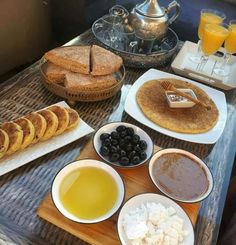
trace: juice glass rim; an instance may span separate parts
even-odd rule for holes
[[[236,25],[236,19],[233,19],[229,21],[229,26],[233,24],[234,25]]]
[[[220,17],[224,20],[226,18],[226,14],[218,10],[212,9],[202,9],[201,11],[201,15],[203,13],[211,13],[216,15]]]
[[[217,26],[223,27],[226,33],[229,33],[229,29],[228,31],[229,25],[225,23],[216,24],[214,23],[209,23],[205,25],[204,28],[204,29],[208,29],[209,31],[209,27],[214,26],[214,27]],[[211,28],[211,32],[218,33],[216,32],[220,32],[219,31],[212,29]]]

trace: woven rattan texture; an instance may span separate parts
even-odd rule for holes
[[[64,165],[73,160],[78,156],[80,151],[89,138],[86,137],[44,156],[12,172],[5,175],[0,178],[0,215],[12,223],[12,230],[14,225],[22,228],[26,233],[33,234],[49,244],[86,244],[77,238],[41,219],[36,214],[36,210],[43,198],[50,190],[51,184],[55,175]],[[76,104],[76,108],[79,112],[82,119],[95,129],[108,122],[121,120],[134,123],[146,130],[151,136],[155,143],[161,147],[175,147],[190,150],[201,158],[205,158],[211,150],[211,146],[190,143],[171,138],[158,133],[138,123],[123,112],[125,99],[131,86],[134,82],[144,71],[137,69],[127,69],[124,85],[121,91],[113,97],[104,101],[88,103],[85,102]],[[0,89],[0,122],[11,120],[31,112],[60,101],[61,99],[45,89],[42,84],[37,62],[31,68],[26,70],[17,77],[11,80],[14,83],[4,87],[4,89]],[[89,44],[94,42],[92,35],[83,37]],[[84,41],[79,39],[76,41],[81,43]],[[14,243],[14,236],[11,237]]]

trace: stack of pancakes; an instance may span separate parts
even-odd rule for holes
[[[14,121],[8,122],[3,123],[0,127],[0,158],[6,155],[9,155],[19,150],[21,150],[27,147],[31,144],[35,144],[39,141],[44,141],[52,137],[52,136],[62,134],[66,130],[72,129],[77,126],[80,120],[79,115],[76,111],[70,108],[55,105],[46,109],[36,112],[34,112],[24,117],[18,119]]]
[[[109,88],[113,86],[117,83],[114,73],[119,70],[123,62],[121,58],[117,55],[103,48],[96,45],[90,46],[74,46],[62,47],[56,48],[48,52],[43,57],[48,60],[47,65],[45,72],[48,81],[52,83],[62,83],[65,87],[74,91],[79,90],[98,90],[105,89]]]

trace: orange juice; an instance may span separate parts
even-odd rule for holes
[[[236,24],[231,24],[229,27],[229,34],[225,41],[225,45],[224,46],[227,52],[231,54],[236,53]]]
[[[226,28],[220,25],[214,24],[207,24],[204,29],[203,35],[202,38],[202,50],[205,55],[210,55],[215,53],[221,46],[227,37],[229,32],[228,31]]]
[[[206,12],[202,12],[200,17],[200,21],[198,31],[198,35],[200,39],[202,39],[203,33],[204,28],[205,24],[218,24],[222,23],[224,19],[221,17],[213,13]]]

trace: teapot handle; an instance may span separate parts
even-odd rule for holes
[[[176,8],[176,11],[174,15],[169,19],[169,25],[171,24],[179,17],[180,13],[180,4],[176,1],[172,1],[168,6],[167,11],[166,9],[167,14],[172,10],[170,9]]]

